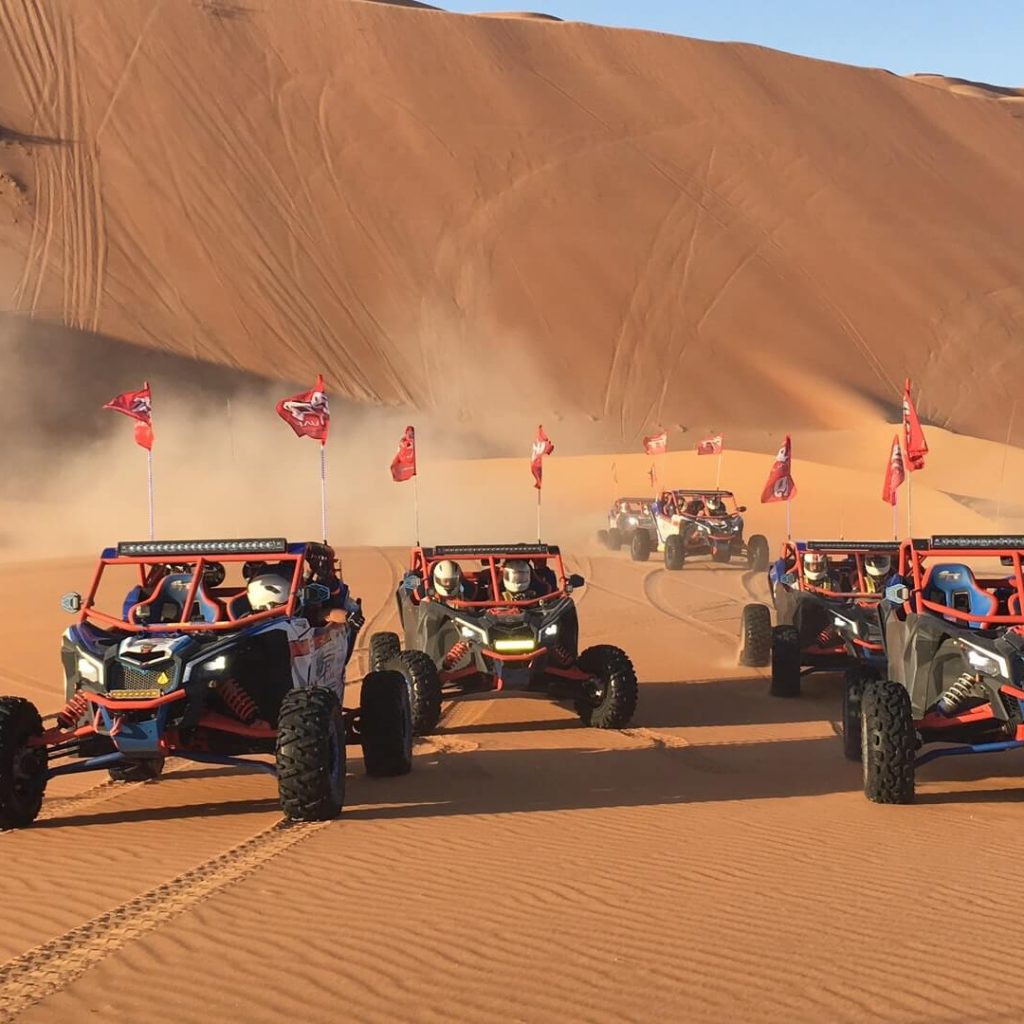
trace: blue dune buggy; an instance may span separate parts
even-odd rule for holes
[[[0,697],[0,828],[27,826],[37,817],[49,778],[105,768],[115,780],[142,781],[159,777],[168,756],[201,762],[256,766],[276,775],[284,815],[297,821],[334,818],[344,804],[346,744],[361,743],[368,775],[399,775],[411,769],[412,731],[408,680],[395,668],[370,673],[363,681],[361,708],[343,709],[346,667],[361,617],[353,613],[346,622],[333,621],[338,595],[345,592],[330,546],[273,539],[206,541],[128,542],[102,552],[88,595],[67,594],[61,603],[79,618],[64,634],[62,648],[66,704],[45,722],[32,702],[16,697]],[[280,592],[273,606],[252,608],[249,584],[255,577],[276,580]],[[246,756],[273,754],[274,764]]]

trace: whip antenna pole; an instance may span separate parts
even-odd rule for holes
[[[327,542],[327,489],[326,484],[327,476],[326,453],[326,442],[321,442],[320,462],[321,501],[322,521],[322,533],[325,545]]]

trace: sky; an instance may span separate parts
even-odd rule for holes
[[[808,56],[890,70],[897,73],[933,72],[1005,86],[1024,87],[1024,0],[428,0],[445,10],[463,12],[535,10],[565,19],[660,31],[706,39],[749,42]]]

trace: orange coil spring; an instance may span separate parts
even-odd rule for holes
[[[820,647],[828,647],[833,645],[836,641],[836,637],[831,627],[827,627],[821,631],[818,636]]]
[[[566,649],[561,645],[555,645],[549,649],[553,659],[558,664],[562,666],[567,666],[571,664],[572,658]]]
[[[443,670],[450,671],[464,656],[469,650],[469,644],[465,641],[458,641],[450,650],[443,660]]]
[[[88,711],[89,704],[85,696],[81,692],[77,692],[57,714],[57,719],[60,725],[65,728],[70,728],[76,725],[84,714]]]
[[[258,708],[248,693],[235,680],[226,680],[218,686],[217,691],[223,702],[234,715],[244,723],[248,724],[254,721],[258,715]]]

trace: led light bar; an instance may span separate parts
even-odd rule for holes
[[[861,540],[843,541],[821,540],[807,540],[804,544],[805,549],[809,551],[858,553],[867,552],[898,552],[901,546],[899,541],[869,541]]]
[[[679,496],[726,496],[733,497],[733,492],[725,490],[715,489],[673,489],[670,493]]]
[[[1008,549],[1024,549],[1024,535],[934,535],[930,541],[930,548],[934,550],[967,549],[989,549],[993,550]]]
[[[117,546],[117,556],[135,557],[152,556],[199,556],[237,554],[283,554],[287,552],[287,541],[282,538],[247,539],[144,541],[119,542]]]
[[[505,639],[495,641],[493,646],[496,651],[516,651],[525,652],[534,650],[537,645],[535,640],[531,639]]]
[[[431,548],[425,548],[424,552],[428,558],[437,557],[484,557],[500,555],[540,556],[559,553],[559,548],[553,545],[516,543],[503,545],[448,545]]]

